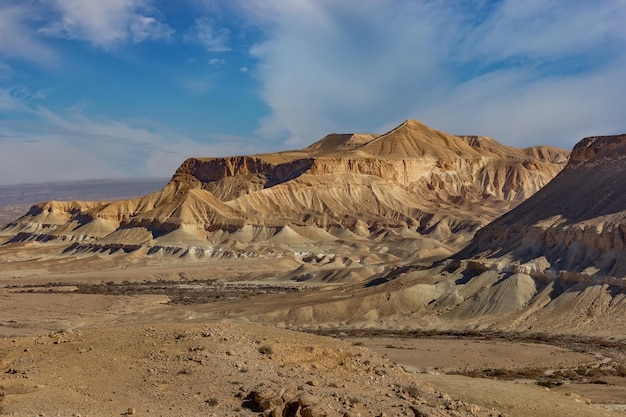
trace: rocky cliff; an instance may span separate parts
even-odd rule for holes
[[[332,242],[354,246],[350,239],[382,239],[393,235],[401,239],[428,241],[431,249],[435,241],[440,249],[439,256],[452,253],[470,239],[477,229],[529,197],[550,181],[563,167],[568,155],[567,151],[541,147],[522,150],[503,145],[488,137],[450,135],[430,128],[417,121],[409,120],[384,135],[350,134],[331,134],[303,150],[223,158],[192,158],[185,161],[162,190],[140,198],[113,202],[47,202],[36,205],[24,216],[8,225],[0,234],[6,242],[66,242],[73,245],[71,250],[104,250],[116,245],[130,251],[142,246],[152,253],[158,248],[194,248],[214,253],[216,247],[236,247],[239,252],[252,253],[245,246],[252,243],[289,249],[310,242]],[[414,248],[409,244],[399,256],[408,256]]]

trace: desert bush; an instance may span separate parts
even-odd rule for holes
[[[418,385],[411,384],[413,385],[403,386],[402,388],[408,395],[416,399],[418,399],[419,398],[420,390],[417,386]]]
[[[608,382],[604,380],[599,379],[596,379],[589,382],[592,384],[603,385],[608,385]]]
[[[551,388],[562,385],[562,382],[558,381],[548,380],[543,380],[535,382],[537,385],[549,388]]]
[[[213,397],[206,400],[205,401],[206,404],[210,406],[214,406],[218,405],[218,401],[219,402],[217,398],[216,398]]]
[[[263,345],[258,348],[259,353],[265,355],[269,355],[273,354],[273,349],[271,346],[267,345]]]

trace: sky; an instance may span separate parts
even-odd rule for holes
[[[546,144],[569,149],[584,136],[626,133],[626,0],[118,0],[0,0],[0,185],[93,179],[169,177],[186,158],[236,155],[302,148],[330,133],[384,133],[407,119],[418,119],[429,126],[453,134],[488,135],[505,144],[522,147]]]

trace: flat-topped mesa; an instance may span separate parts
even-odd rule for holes
[[[569,152],[558,149],[526,151],[504,145],[487,136],[455,136],[433,129],[415,120],[408,120],[383,135],[361,134],[330,134],[302,150],[259,155],[218,158],[189,158],[175,173],[173,181],[194,184],[211,192],[223,201],[229,201],[246,194],[277,185],[304,175],[350,174],[375,176],[422,194],[426,193],[446,199],[451,195],[474,202],[483,200],[485,193],[507,201],[514,201],[526,198],[538,190],[561,169]]]

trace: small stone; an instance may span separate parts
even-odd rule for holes
[[[300,406],[304,408],[310,405],[316,404],[319,402],[318,398],[311,394],[310,393],[304,392],[299,395],[297,399]]]
[[[300,415],[303,417],[327,417],[328,415],[325,410],[324,410],[317,404],[313,405],[309,405],[305,407],[300,410]]]

